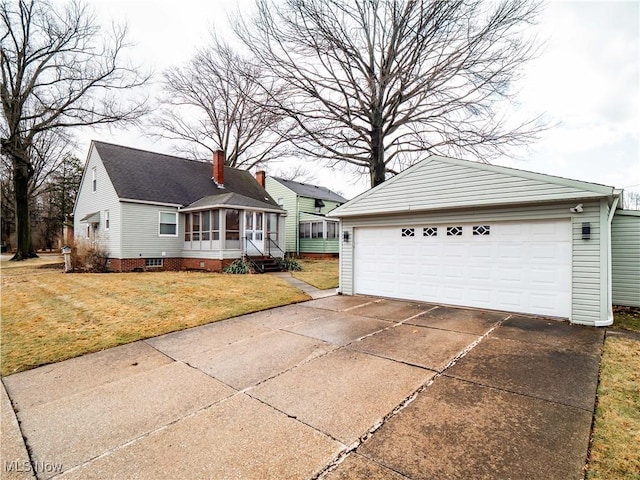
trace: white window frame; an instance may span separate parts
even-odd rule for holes
[[[92,193],[96,193],[97,189],[97,171],[96,167],[93,167],[92,170]]]
[[[335,240],[339,239],[339,222],[329,221],[325,221],[325,236],[327,240]],[[329,226],[330,224],[335,225],[335,236],[329,236]]]
[[[158,235],[161,237],[178,237],[178,230],[179,232],[178,223],[178,211],[159,211],[158,220],[159,220],[158,225]],[[165,233],[161,233],[162,217],[163,214],[170,214],[174,216],[175,220],[175,233],[169,234]],[[165,222],[164,224],[170,225]]]
[[[161,268],[164,266],[163,263],[163,258],[145,258],[145,267],[148,268]]]
[[[104,213],[104,219],[105,231],[111,230],[110,229],[110,212],[109,210],[105,210]]]

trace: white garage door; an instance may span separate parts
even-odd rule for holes
[[[408,225],[402,227],[356,228],[354,234],[354,269],[356,293],[500,310],[564,317],[570,317],[571,289],[571,227],[569,221],[547,221],[543,222],[507,222],[463,224],[459,223]]]

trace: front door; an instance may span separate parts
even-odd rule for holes
[[[263,213],[259,212],[245,211],[245,227],[246,249],[246,253],[249,255],[263,255],[264,249]]]

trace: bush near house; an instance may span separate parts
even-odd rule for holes
[[[91,243],[87,241],[81,240],[70,245],[71,249],[71,255],[72,271],[78,272],[105,273],[109,271],[109,260],[110,252],[98,242]]]

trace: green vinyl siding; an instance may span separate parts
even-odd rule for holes
[[[614,305],[620,305],[640,307],[640,211],[617,211],[612,223],[612,282],[613,296],[612,300]]]
[[[311,221],[319,219],[318,214],[325,215],[337,207],[340,203],[323,200],[324,205],[318,212],[315,206],[315,199],[300,196],[273,178],[267,177],[265,181],[266,190],[277,203],[282,198],[282,207],[288,212],[285,221],[285,249],[287,253],[338,253],[338,240],[306,239],[298,239],[299,231],[298,227],[300,221]]]
[[[300,245],[299,245],[301,253],[339,253],[339,243],[338,239],[300,239]]]
[[[297,247],[297,197],[295,193],[277,181],[270,177],[266,177],[265,182],[265,188],[271,197],[277,202],[281,201],[281,207],[287,211],[287,216],[285,219],[285,252],[295,252]]]

